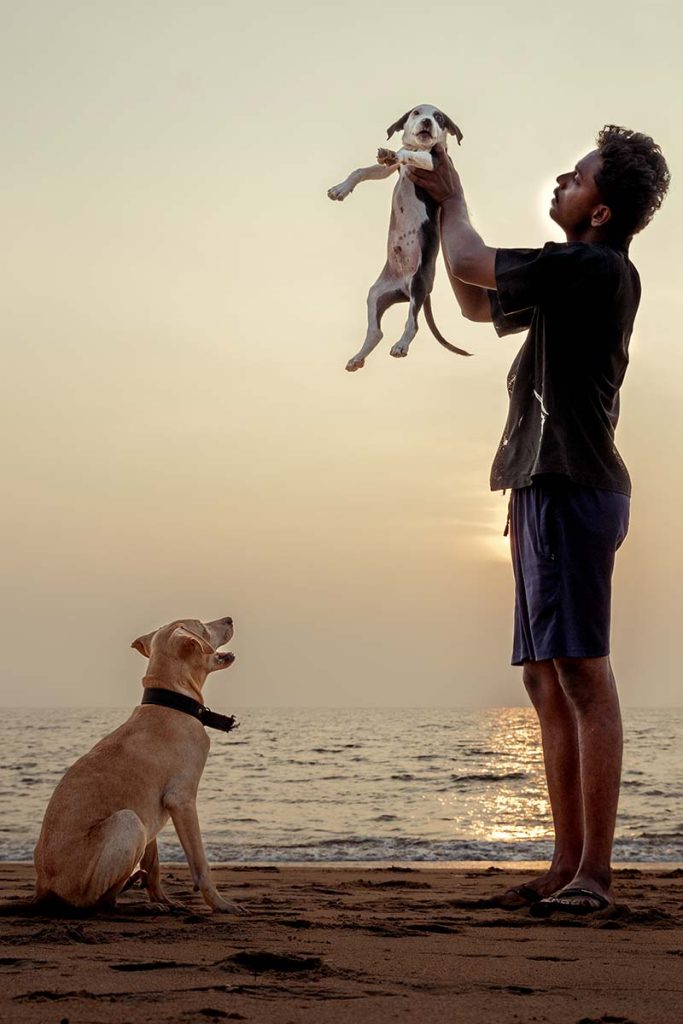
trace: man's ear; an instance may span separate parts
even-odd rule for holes
[[[434,116],[436,121],[442,129],[447,131],[451,135],[455,135],[459,146],[464,136],[458,126],[446,115],[442,111],[437,111]]]
[[[395,132],[403,130],[409,116],[410,116],[411,110],[409,110],[400,118],[387,128],[387,139],[389,139]]]
[[[591,217],[591,227],[602,227],[606,225],[612,217],[612,213],[610,207],[604,204],[602,204],[595,208]]]
[[[148,634],[138,637],[131,643],[131,647],[139,652],[148,659],[150,656],[152,640],[157,630],[155,630]]]

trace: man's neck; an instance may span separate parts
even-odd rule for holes
[[[599,244],[606,245],[616,250],[628,252],[628,243],[624,241],[618,241],[610,236],[603,230],[599,228],[595,228],[591,226],[585,229],[573,231],[569,230],[565,232],[567,242],[580,242],[588,244]]]
[[[581,242],[589,244],[609,244],[604,233],[601,229],[590,226],[589,227],[575,230],[568,230],[565,232],[567,242]]]

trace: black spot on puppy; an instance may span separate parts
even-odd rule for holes
[[[410,109],[387,129],[387,140],[396,132],[403,129],[412,111]]]
[[[442,130],[446,130],[450,135],[455,135],[458,143],[460,146],[463,136],[463,134],[456,124],[446,115],[440,111],[436,111],[434,117],[437,123]]]

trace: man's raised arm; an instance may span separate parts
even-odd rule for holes
[[[452,162],[441,145],[436,145],[432,151],[435,166],[432,171],[413,170],[408,174],[414,184],[425,189],[441,206],[440,230],[443,253],[450,282],[463,314],[467,319],[478,322],[490,322],[492,318],[489,300],[486,289],[495,289],[495,248],[487,247],[470,222],[461,182]]]

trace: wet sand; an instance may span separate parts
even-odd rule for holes
[[[50,919],[13,913],[33,893],[32,865],[0,863],[2,914],[0,918],[0,1020],[13,1024],[126,1024],[130,1022],[251,1021],[255,1024],[370,1024],[399,1021],[433,1024],[460,1022],[579,1024],[675,1024],[683,1019],[683,869],[629,868],[616,872],[616,908],[585,918],[532,919],[526,911],[504,912],[488,905],[490,897],[532,875],[528,870],[329,866],[219,867],[214,870],[220,890],[250,912],[240,917],[212,914],[191,889],[186,865],[167,865],[162,872],[169,895],[186,903],[186,910],[168,914],[150,908],[144,892],[133,888],[121,898],[117,913],[85,919]]]

